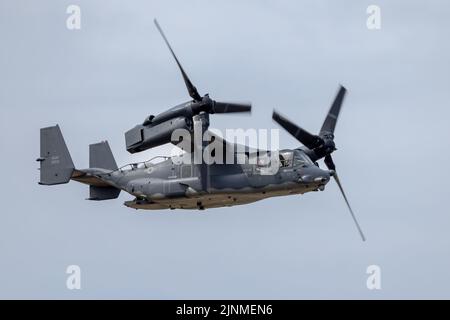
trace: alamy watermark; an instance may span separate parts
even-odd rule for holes
[[[366,285],[369,290],[381,290],[381,270],[380,266],[376,265],[369,265],[366,270],[366,273],[369,274],[369,275],[366,281]]]
[[[366,12],[368,15],[366,22],[367,29],[372,30],[377,30],[381,29],[381,8],[377,5],[369,5],[366,10]]]
[[[69,265],[66,270],[66,274],[70,275],[67,277],[66,284],[67,289],[72,290],[80,290],[81,288],[81,268],[77,265]]]
[[[176,145],[172,150],[171,157],[174,164],[200,164],[204,163],[209,165],[214,164],[248,164],[259,165],[261,174],[270,175],[276,174],[280,166],[279,151],[279,129],[226,129],[224,135],[219,129],[210,129],[203,132],[202,126],[194,123],[193,132],[186,129],[177,129],[172,132],[171,139],[172,143]],[[180,148],[182,152],[180,155]]]
[[[68,30],[80,30],[81,28],[81,10],[80,6],[76,5],[69,5],[66,10],[66,13],[69,15],[66,20],[66,26]]]

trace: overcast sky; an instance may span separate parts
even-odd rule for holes
[[[0,298],[427,298],[450,298],[450,242],[449,181],[450,51],[448,39],[450,7],[448,1],[250,1],[75,1],[46,1],[0,0],[0,100],[1,146]],[[119,165],[169,152],[166,146],[135,155],[126,153],[123,133],[148,116],[189,99],[176,66],[151,20],[157,16],[192,81],[202,94],[209,92],[214,99],[253,101],[252,116],[218,115],[211,116],[214,128],[277,128],[270,118],[273,107],[314,133],[318,131],[340,82],[349,90],[335,133],[338,150],[333,154],[343,183],[368,239],[362,243],[336,185],[331,181],[323,192],[265,200],[249,205],[200,211],[135,211],[122,205],[133,197],[124,193],[116,201],[88,202],[88,187],[74,182],[62,186],[46,187],[38,185],[39,128],[59,123],[76,167],[88,167],[88,144],[108,139]],[[66,287],[66,266],[74,264],[82,268],[82,290],[69,291]],[[81,30],[66,29],[66,7],[72,3],[81,6]],[[366,8],[372,3],[381,7],[381,30],[366,29]],[[381,290],[366,289],[366,267],[377,264],[381,269]],[[299,142],[282,131],[281,147],[296,148]]]

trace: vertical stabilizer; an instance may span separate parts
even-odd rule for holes
[[[114,170],[118,168],[110,147],[107,141],[102,142],[89,145],[89,168],[100,168]]]
[[[40,158],[36,160],[40,162],[40,184],[47,185],[63,184],[69,182],[74,169],[74,165],[68,150],[60,129],[58,125],[52,127],[42,128],[40,131]]]

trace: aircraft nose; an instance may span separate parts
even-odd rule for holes
[[[301,181],[305,183],[326,184],[330,179],[330,172],[327,170],[323,170],[315,166],[310,168],[301,176]]]
[[[330,178],[329,179],[329,175],[327,176],[320,176],[315,178],[314,181],[315,182],[320,183],[324,183],[328,182]]]

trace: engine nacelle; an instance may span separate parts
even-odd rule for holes
[[[184,129],[192,132],[192,121],[190,118],[182,117],[178,117],[156,124],[151,123],[148,125],[138,125],[125,133],[126,147],[127,151],[131,153],[139,152],[171,142],[171,137],[174,130],[180,129]]]

